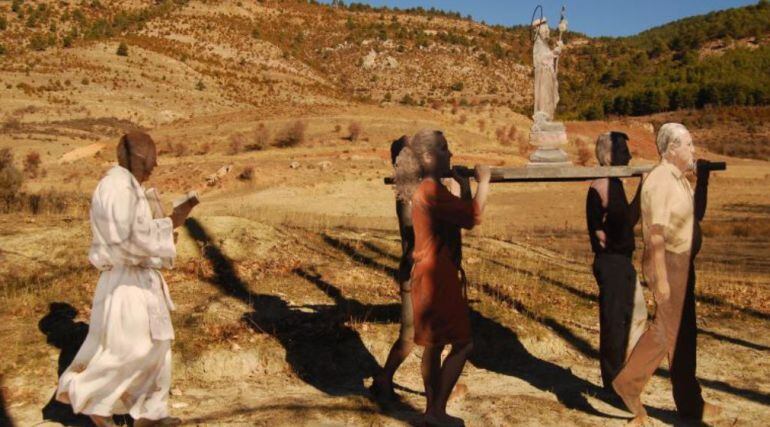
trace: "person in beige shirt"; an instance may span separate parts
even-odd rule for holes
[[[650,173],[643,183],[641,198],[642,228],[645,244],[642,269],[653,295],[656,305],[655,318],[639,340],[626,363],[613,382],[613,387],[635,417],[629,424],[642,425],[647,422],[647,415],[640,398],[643,389],[664,358],[668,357],[675,398],[680,416],[705,420],[719,415],[719,408],[703,402],[699,385],[694,377],[694,370],[681,369],[674,361],[676,346],[686,294],[693,239],[694,215],[693,192],[685,173],[694,169],[694,148],[691,135],[683,125],[676,123],[666,123],[659,129],[656,142],[661,161]]]

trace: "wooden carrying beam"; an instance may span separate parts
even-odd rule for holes
[[[568,166],[516,167],[497,167],[491,168],[491,182],[495,183],[512,182],[563,182],[591,180],[606,177],[626,177],[639,176],[650,171],[655,166],[616,166],[594,167]],[[464,168],[463,174],[472,177],[474,173],[473,169]],[[394,184],[394,180],[391,176],[384,179],[385,184]]]

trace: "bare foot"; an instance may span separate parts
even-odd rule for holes
[[[721,418],[722,414],[722,408],[716,405],[708,403],[704,403],[702,415],[702,421],[708,423],[714,422]]]
[[[646,414],[642,415],[639,415],[628,421],[627,426],[631,426],[640,427],[647,425],[649,425],[649,420],[648,416]]]
[[[113,418],[95,415],[89,415],[89,417],[94,424],[98,427],[115,427],[115,425],[112,419]]]
[[[429,413],[424,415],[424,420],[426,425],[432,427],[464,427],[465,425],[464,421],[460,418],[451,416],[445,413],[443,414],[433,414]]]

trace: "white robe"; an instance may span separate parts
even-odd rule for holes
[[[171,377],[171,341],[174,337],[169,311],[173,309],[167,286],[158,269],[170,267],[176,254],[173,238],[173,225],[169,218],[153,219],[143,188],[127,169],[115,165],[100,181],[93,195],[90,215],[93,238],[88,260],[101,272],[94,296],[88,335],[73,361],[60,378],[56,395],[58,400],[71,404],[76,413],[104,416],[129,413],[133,418],[160,419],[168,416],[167,403]]]

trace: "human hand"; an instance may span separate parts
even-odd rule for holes
[[[469,178],[470,174],[470,170],[468,168],[460,166],[454,166],[451,170],[452,177],[459,187],[459,194],[461,197],[465,196],[470,197],[471,194]]]
[[[711,162],[705,159],[698,159],[695,163],[695,168],[696,176],[700,179],[707,179],[709,176],[711,168],[710,169]]]
[[[655,298],[657,302],[667,302],[670,297],[670,283],[666,280],[662,280],[657,283],[657,288],[655,293],[657,298]]]
[[[491,176],[491,167],[484,165],[475,165],[475,178],[478,183],[489,183]]]
[[[602,248],[606,248],[606,239],[607,241],[606,233],[602,230],[597,230],[596,233],[599,243]]]

